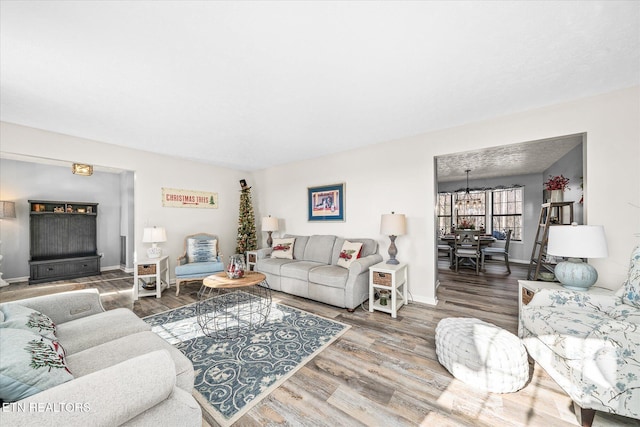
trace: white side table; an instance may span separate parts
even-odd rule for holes
[[[169,279],[169,257],[166,255],[158,258],[148,259],[141,259],[135,262],[134,269],[134,278],[133,295],[134,301],[143,296],[155,296],[160,299],[162,291],[170,287]],[[155,282],[156,286],[152,289],[145,289],[143,285]]]
[[[403,305],[408,303],[408,287],[407,263],[401,263],[397,265],[388,264],[381,262],[370,267],[369,270],[369,312],[376,310],[390,313],[393,319],[397,317],[397,312]],[[375,290],[382,291],[387,291],[390,293],[385,305],[381,304],[380,298],[375,299]]]
[[[255,267],[257,262],[258,255],[258,251],[247,251],[246,254],[246,263],[248,271],[255,271]]]

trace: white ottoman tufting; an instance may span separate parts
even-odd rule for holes
[[[436,329],[436,349],[438,360],[453,376],[468,384],[491,392],[500,393],[514,392],[522,388],[529,379],[529,368],[528,359],[525,347],[517,336],[495,325],[473,318],[446,318],[439,322]]]

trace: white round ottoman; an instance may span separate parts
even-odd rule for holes
[[[436,328],[436,349],[438,360],[453,376],[468,384],[491,392],[500,393],[514,392],[522,388],[527,382],[529,378],[529,367],[526,349],[518,337],[507,331],[492,324],[473,318],[448,318],[440,320]]]

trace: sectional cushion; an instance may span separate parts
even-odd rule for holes
[[[74,378],[67,366],[62,348],[57,341],[49,340],[30,330],[4,327],[0,329],[0,400],[7,402],[17,401],[47,389],[64,383]]]
[[[281,267],[286,264],[297,262],[296,260],[290,259],[267,258],[263,259],[258,259],[256,266],[257,271],[276,275],[280,275]]]
[[[69,367],[76,377],[81,377],[117,364],[135,357],[143,355],[156,350],[166,349],[174,360],[176,371],[176,385],[184,390],[191,392],[194,384],[194,372],[193,365],[179,350],[152,331],[144,331],[109,341],[68,356],[67,361]]]
[[[309,282],[318,284],[334,288],[344,288],[349,274],[349,270],[339,266],[331,265],[324,266],[320,266],[313,269],[309,272]]]
[[[271,258],[288,259],[294,259],[294,252],[295,238],[280,238],[278,239],[273,239]]]
[[[50,340],[56,340],[56,326],[52,320],[46,315],[33,309],[14,303],[2,305],[2,311],[4,319],[0,324],[0,328],[17,328],[31,331]]]
[[[189,263],[208,262],[218,261],[217,256],[217,239],[204,239],[188,238],[187,241],[187,250],[186,248],[187,259]]]
[[[60,343],[64,346],[67,356],[106,342],[142,331],[147,331],[151,329],[149,325],[141,319],[130,310],[123,308],[118,308],[60,324],[57,328],[57,333]]]
[[[308,281],[309,277],[309,271],[316,267],[323,265],[323,264],[317,262],[309,261],[297,261],[295,262],[289,263],[282,266],[280,270],[280,275],[284,277],[293,278]]]
[[[336,236],[332,235],[311,235],[306,245],[303,259],[307,261],[312,261],[324,264],[331,264],[332,252],[334,247]]]

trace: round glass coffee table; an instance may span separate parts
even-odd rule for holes
[[[261,273],[246,271],[243,278],[233,279],[228,278],[225,272],[217,273],[204,279],[203,284],[198,294],[199,301],[196,306],[197,320],[204,334],[210,337],[222,339],[232,339],[252,330],[258,329],[264,325],[269,315],[272,301],[271,294],[265,275]]]

